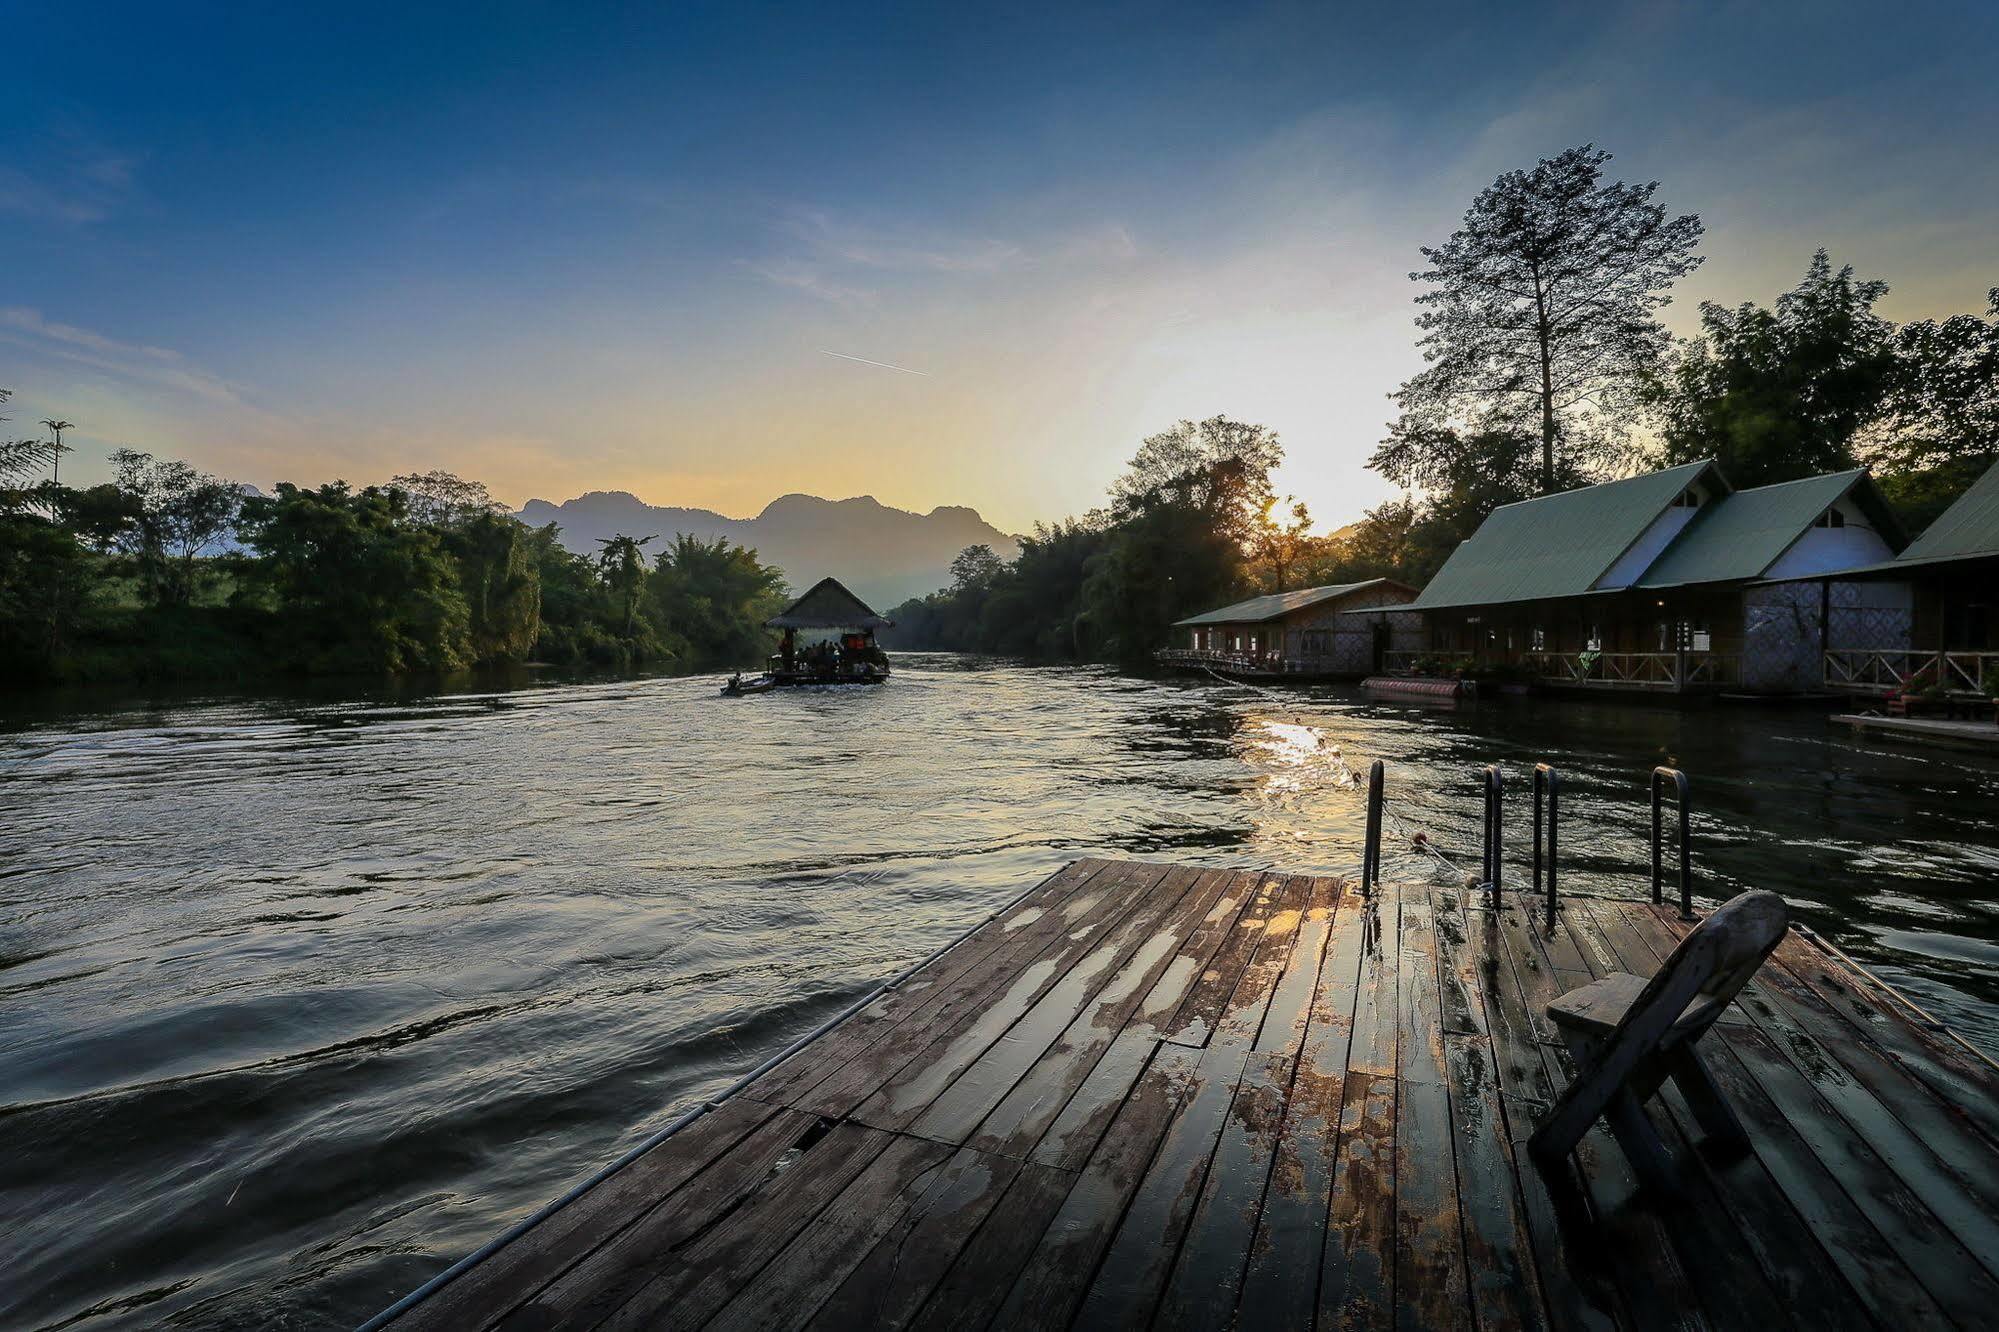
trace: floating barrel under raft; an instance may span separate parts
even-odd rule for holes
[[[1452,699],[1469,696],[1474,690],[1468,682],[1452,679],[1437,679],[1373,676],[1362,681],[1362,688],[1367,691],[1392,696],[1434,699]]]

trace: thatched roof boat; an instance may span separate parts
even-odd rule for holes
[[[790,631],[801,629],[854,629],[871,634],[877,629],[891,627],[893,622],[875,612],[835,578],[827,577],[820,581],[783,611],[765,622],[766,627]]]
[[[782,649],[771,657],[765,674],[747,679],[738,675],[723,685],[723,693],[733,695],[762,692],[780,685],[841,685],[885,683],[890,673],[888,658],[874,642],[875,630],[892,626],[893,622],[877,613],[834,578],[823,579],[783,611],[764,622],[766,627],[783,630]],[[818,630],[834,634],[801,649],[798,632]]]

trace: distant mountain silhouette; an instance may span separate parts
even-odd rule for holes
[[[518,516],[533,527],[557,522],[563,545],[576,552],[595,555],[599,539],[620,535],[661,537],[649,550],[656,550],[678,533],[754,547],[765,562],[783,568],[794,591],[803,591],[823,576],[835,576],[879,610],[948,585],[950,561],[967,546],[985,544],[1006,560],[1017,552],[1018,541],[987,523],[971,508],[943,505],[923,515],[885,506],[869,495],[835,501],[802,494],[788,494],[773,501],[755,518],[734,519],[703,509],[651,506],[626,492],[592,492],[558,505],[531,498]]]

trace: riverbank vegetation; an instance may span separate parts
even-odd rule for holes
[[[1714,457],[1739,488],[1868,465],[1912,532],[1918,532],[1999,458],[1999,287],[1983,312],[1897,325],[1876,312],[1888,286],[1815,252],[1798,284],[1770,306],[1702,304],[1699,334],[1675,341],[1658,318],[1674,283],[1698,265],[1699,217],[1670,214],[1655,198],[1658,187],[1603,179],[1610,156],[1588,145],[1501,177],[1475,199],[1458,231],[1423,253],[1417,324],[1425,368],[1391,395],[1398,412],[1368,464],[1403,492],[1333,535],[1313,535],[1303,506],[1278,503],[1269,475],[1283,455],[1274,432],[1222,419],[1181,425],[1144,443],[1104,509],[1030,535],[1011,564],[975,547],[954,564],[952,586],[897,608],[893,645],[1143,662],[1179,618],[1258,593],[1386,576],[1421,586],[1498,505],[1698,458]]]
[[[656,554],[646,549],[653,538],[617,537],[594,559],[565,550],[553,525],[531,530],[493,501],[484,486],[443,472],[404,475],[375,486],[279,484],[269,496],[130,449],[115,454],[115,480],[83,489],[31,478],[61,461],[55,444],[17,440],[0,449],[0,678],[13,685],[61,681],[245,679],[280,674],[349,675],[436,673],[530,661],[607,666],[679,664],[695,669],[758,659],[769,643],[761,622],[783,603],[783,575],[740,547],[683,536]]]

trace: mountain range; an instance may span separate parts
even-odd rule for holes
[[[619,535],[660,537],[647,549],[655,553],[680,533],[711,541],[720,538],[758,550],[761,560],[783,569],[793,590],[800,593],[824,576],[834,576],[879,611],[950,584],[950,561],[968,546],[985,544],[1003,559],[1013,558],[1019,542],[991,525],[970,507],[942,506],[921,514],[885,506],[869,495],[837,500],[792,493],[772,501],[754,518],[736,519],[703,509],[653,506],[624,491],[598,491],[557,504],[530,498],[518,516],[532,526],[558,523],[561,543],[574,552],[595,555],[600,540]]]

